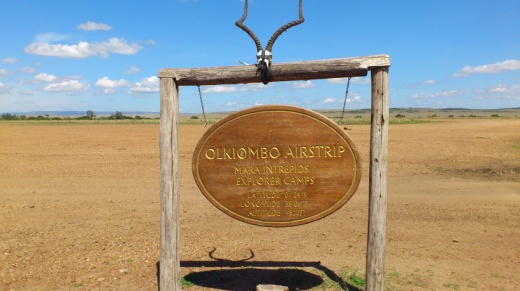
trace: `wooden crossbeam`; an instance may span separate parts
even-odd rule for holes
[[[390,59],[388,55],[375,55],[375,56],[334,59],[311,61],[305,61],[286,63],[273,63],[271,67],[272,73],[272,82],[336,78],[366,76],[368,71],[372,68],[377,67],[385,67],[390,66]],[[159,71],[159,78],[171,78],[175,79],[178,86],[212,85],[233,84],[258,83],[261,81],[256,68],[253,64],[248,66],[231,66],[200,68],[189,68],[163,69]]]

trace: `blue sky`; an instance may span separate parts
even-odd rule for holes
[[[0,112],[20,112],[45,110],[144,111],[158,112],[160,108],[158,71],[162,68],[192,68],[241,65],[236,60],[254,64],[256,51],[254,43],[247,34],[234,25],[243,14],[244,0],[163,0],[139,1],[55,0],[51,1],[1,0],[0,5]],[[436,1],[426,0],[391,1],[303,0],[304,23],[287,31],[278,38],[273,49],[273,62],[287,62],[388,54],[391,60],[390,77],[390,107],[425,107],[436,108],[461,107],[474,109],[520,107],[520,0],[483,1],[479,0]],[[341,109],[347,80],[316,80],[309,81],[202,87],[205,109],[209,112],[238,110],[259,104],[291,104],[312,109]],[[254,31],[264,46],[274,31],[284,24],[298,18],[298,0],[255,0],[249,2],[249,15],[244,23]],[[347,109],[370,108],[369,77],[352,79]],[[196,87],[181,87],[180,111],[186,113],[199,113],[201,109]]]

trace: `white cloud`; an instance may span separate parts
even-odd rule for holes
[[[151,76],[151,77],[143,79],[141,82],[137,82],[134,84],[132,86],[128,92],[132,94],[151,93],[155,92],[159,92],[160,89],[159,78],[155,76]]]
[[[466,66],[459,72],[452,75],[452,77],[465,77],[471,74],[484,73],[498,73],[515,70],[520,70],[520,60],[507,60],[502,62],[492,64],[488,64],[476,67]]]
[[[227,106],[233,106],[237,105],[237,102],[228,102],[224,105]]]
[[[37,83],[44,82],[53,82],[57,81],[57,77],[54,75],[45,73],[41,73],[34,76],[33,81]]]
[[[248,83],[250,84],[245,84],[240,86],[240,91],[243,92],[248,92],[252,91],[256,92],[261,91],[265,89],[267,85],[262,84],[258,83]]]
[[[85,91],[89,89],[90,85],[81,83],[79,81],[75,80],[71,80],[69,81],[65,81],[57,83],[53,83],[46,86],[45,86],[44,90],[46,91],[55,92],[78,92]]]
[[[217,86],[213,86],[203,89],[202,92],[203,93],[209,94],[214,93],[216,94],[227,93],[237,92],[238,91],[238,87],[237,86],[223,85],[215,85]]]
[[[0,60],[0,63],[16,63],[19,61],[15,58],[7,58]]]
[[[336,99],[331,98],[327,98],[325,99],[320,103],[324,104],[328,104],[336,102]]]
[[[326,82],[330,84],[346,84],[347,82],[347,78],[334,78],[332,79],[326,79]]]
[[[424,85],[431,85],[436,84],[436,81],[434,80],[427,80],[421,83]]]
[[[104,95],[105,94],[115,94],[116,92],[116,90],[112,88],[106,88],[102,91]]]
[[[370,84],[370,78],[364,77],[352,77],[350,83],[353,84]],[[326,82],[330,84],[344,84],[346,85],[348,81],[348,78],[334,78],[330,79],[326,79]]]
[[[452,90],[450,91],[445,91],[434,93],[422,93],[413,95],[411,98],[416,99],[429,99],[441,97],[451,97],[464,95],[464,92],[459,90]]]
[[[27,67],[27,66],[21,69],[21,70],[23,73],[32,74],[36,73],[37,69],[31,67]]]
[[[200,90],[204,94],[220,94],[231,93],[240,91],[241,92],[249,92],[253,91],[256,92],[260,91],[265,90],[267,86],[263,84],[253,83],[249,83],[251,84],[233,85],[219,85],[209,86]]]
[[[90,21],[88,21],[85,23],[79,24],[77,28],[81,30],[93,31],[100,30],[111,30],[112,28],[111,26],[103,23],[98,23]]]
[[[315,87],[315,84],[311,82],[313,81],[308,80],[304,81],[299,81],[294,83],[293,87],[297,89],[303,89]]]
[[[128,44],[126,40],[117,38],[112,38],[107,41],[109,42],[96,43],[92,44],[93,50],[98,51],[102,58],[105,53],[107,57],[109,53],[125,54],[126,55],[134,54],[140,51],[142,47],[136,44]]]
[[[352,97],[347,99],[347,103],[356,103],[361,101],[361,97],[359,96],[354,96]]]
[[[79,80],[82,78],[78,75],[71,75],[73,76],[68,76],[61,78],[61,79],[65,81],[72,80]]]
[[[135,66],[130,67],[126,72],[125,70],[125,74],[133,74],[137,73],[141,71],[141,69]]]
[[[31,96],[33,95],[33,91],[31,90],[20,90],[19,89],[18,94],[27,96]]]
[[[76,45],[51,44],[47,42],[35,42],[25,47],[25,52],[38,55],[58,57],[84,58],[94,55],[91,49],[88,42],[81,42]]]
[[[1,68],[0,69],[0,78],[10,75],[16,74],[15,73],[14,71],[9,71],[5,69]]]
[[[504,93],[509,91],[511,89],[506,85],[501,84],[489,89],[489,92],[494,93]]]
[[[126,40],[117,38],[112,38],[107,41],[90,43],[82,41],[77,44],[70,45],[62,44],[52,44],[48,42],[34,42],[25,47],[25,52],[38,55],[69,58],[85,58],[93,56],[99,56],[106,59],[111,53],[131,55],[140,51],[143,48],[135,43],[129,44]]]
[[[493,87],[487,89],[481,92],[480,93],[480,99],[501,99],[520,100],[520,84],[512,85],[500,84]]]
[[[357,103],[361,102],[361,97],[358,95],[354,96],[352,96],[348,97],[346,103],[348,104],[353,103]],[[343,99],[340,101],[333,98],[326,98],[320,103],[325,104],[331,104],[336,102],[340,103],[339,102],[343,103],[344,99]]]
[[[0,82],[0,94],[7,93],[9,92],[7,91],[9,91],[7,87],[4,83]]]
[[[68,38],[68,35],[64,34],[59,34],[51,32],[47,33],[38,34],[36,37],[36,42],[55,42],[62,41]]]
[[[437,93],[436,92],[436,96],[445,97],[460,96],[464,94],[464,92],[459,90],[453,90],[449,91],[445,91]]]
[[[107,77],[104,77],[96,81],[95,86],[100,87],[107,88],[111,88],[127,86],[131,86],[131,84],[127,81],[123,79],[117,80],[111,80]]]

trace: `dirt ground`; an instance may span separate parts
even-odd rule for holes
[[[97,124],[0,122],[0,290],[67,290],[71,289],[98,290],[157,290],[157,265],[159,258],[159,124]],[[436,123],[391,125],[389,136],[388,214],[385,277],[387,290],[519,290],[520,283],[520,119],[447,119]],[[189,290],[212,289],[241,290],[263,283],[290,284],[291,289],[335,289],[352,273],[364,276],[367,230],[369,125],[349,126],[348,133],[356,144],[363,159],[363,177],[357,192],[340,210],[321,220],[302,226],[286,228],[267,228],[249,225],[231,218],[214,207],[198,190],[191,173],[191,153],[205,129],[200,125],[183,125],[179,127],[181,168],[181,254],[183,275],[187,275],[184,288]]]

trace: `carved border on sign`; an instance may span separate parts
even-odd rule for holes
[[[309,223],[327,216],[336,211],[348,201],[355,192],[359,184],[361,175],[361,160],[358,152],[349,136],[327,117],[313,111],[298,107],[281,105],[267,105],[254,107],[231,114],[209,128],[200,140],[195,149],[192,162],[194,178],[199,188],[207,199],[219,209],[228,215],[234,218],[247,223],[263,226],[271,226],[275,227],[294,226]],[[340,198],[332,201],[320,202],[323,204],[330,204],[325,207],[317,204],[321,199],[315,199],[311,201],[317,205],[313,206],[318,209],[315,213],[305,217],[279,221],[273,220],[265,220],[248,217],[239,213],[219,200],[206,185],[200,171],[206,170],[199,167],[204,153],[202,151],[208,142],[213,138],[219,138],[222,129],[227,130],[236,130],[237,126],[232,123],[237,123],[244,119],[251,118],[255,115],[261,115],[263,114],[271,115],[274,114],[281,114],[280,118],[286,118],[291,121],[294,117],[299,118],[308,123],[317,123],[320,127],[330,129],[330,133],[319,132],[323,135],[334,134],[336,139],[341,141],[348,147],[347,151],[342,144],[340,149],[351,154],[352,169],[347,174],[352,176],[340,180],[348,180],[349,185],[337,185],[341,189],[340,194],[334,194]],[[345,175],[345,171],[350,169],[337,169],[339,174]],[[332,186],[327,185],[328,192],[331,191]],[[260,119],[258,123],[269,121]],[[292,130],[299,129],[294,127],[287,127]],[[331,157],[334,149],[329,149]],[[214,189],[213,184],[210,188]],[[230,137],[234,137],[232,133]]]

